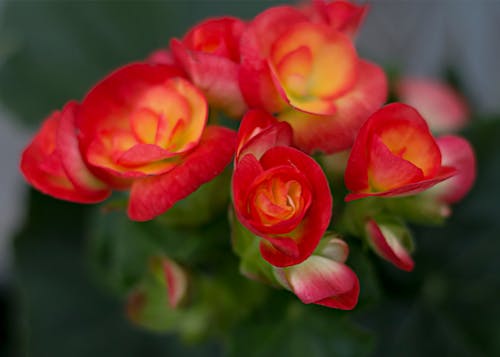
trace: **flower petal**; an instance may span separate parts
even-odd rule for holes
[[[86,163],[85,163],[81,154],[77,137],[77,130],[75,123],[78,107],[77,102],[68,102],[62,111],[59,124],[56,135],[56,144],[59,151],[63,151],[65,155],[60,155],[62,165],[67,175],[77,190],[85,192],[97,202],[106,199],[111,193],[109,187],[93,175]]]
[[[469,191],[473,186],[476,176],[476,158],[472,147],[466,139],[456,136],[445,136],[437,139],[437,142],[441,151],[443,164],[455,167],[457,171],[456,175],[448,180],[439,184],[434,188],[441,200],[447,203],[455,203],[461,200]]]
[[[57,133],[58,133],[61,120],[61,113],[57,111],[51,114],[44,122],[32,141],[25,149],[22,154],[20,168],[26,180],[35,188],[45,194],[61,199],[73,202],[84,203],[93,203],[102,201],[109,195],[109,191],[98,189],[96,190],[92,189],[83,182],[84,175],[80,172],[75,172],[72,174],[81,185],[77,187],[73,183],[68,176],[63,166],[62,157],[65,148],[58,147]],[[63,142],[68,139],[68,151],[70,155],[76,154],[74,144],[71,138],[64,138]],[[80,169],[79,164],[75,163],[74,169]],[[85,189],[78,189],[82,187]],[[72,134],[67,132],[68,135]]]
[[[163,258],[161,262],[166,282],[167,292],[168,298],[168,302],[171,308],[177,308],[181,301],[185,296],[187,291],[187,276],[185,272],[178,264],[171,260],[167,258]]]
[[[396,87],[397,94],[401,101],[417,109],[426,120],[433,132],[440,133],[445,133],[458,130],[462,128],[467,124],[469,117],[469,110],[464,98],[449,85],[436,79],[411,77],[404,77],[397,82]]]
[[[356,275],[350,268],[343,264],[324,257],[314,255],[305,261],[297,265],[283,269],[290,288],[304,304],[314,303],[334,308],[349,310],[354,308],[357,303],[359,294],[359,281]]]
[[[209,181],[221,173],[231,160],[234,153],[236,142],[236,133],[226,128],[215,126],[208,126],[205,131],[199,144],[185,157],[183,162],[167,173],[157,176],[138,179],[132,185],[128,210],[128,215],[132,220],[145,221],[153,218],[165,212],[177,202],[196,190],[200,185]]]
[[[295,149],[287,147],[275,147],[268,150],[261,159],[262,166],[265,170],[271,167],[283,165],[292,165],[308,179],[314,191],[310,206],[303,220],[296,230],[293,231],[293,235],[288,234],[288,236],[292,236],[298,246],[300,254],[296,257],[288,256],[277,250],[272,248],[268,245],[261,244],[261,252],[264,258],[272,264],[276,266],[288,266],[300,263],[310,256],[318,244],[321,238],[329,225],[332,214],[333,201],[329,186],[325,176],[319,165],[309,156]]]
[[[352,90],[334,101],[336,110],[335,114],[322,116],[309,114],[294,110],[284,111],[277,116],[279,120],[288,122],[292,126],[294,135],[294,145],[308,153],[320,152],[331,153],[342,151],[351,147],[359,130],[368,117],[386,101],[387,95],[387,80],[385,74],[379,66],[366,61],[359,60],[357,81]]]
[[[279,122],[271,115],[264,111],[255,109],[248,111],[242,119],[238,132],[238,143],[236,155],[236,162],[247,153],[251,153],[258,161],[269,148],[276,146],[289,146],[292,141],[292,129],[288,124]]]
[[[379,226],[374,219],[367,220],[366,227],[367,235],[369,243],[380,256],[400,269],[407,271],[413,270],[414,266],[413,260],[406,249],[401,243],[398,237],[394,234],[390,228],[383,226]]]
[[[206,95],[209,104],[226,111],[229,116],[234,117],[238,117],[242,115],[246,107],[239,85],[238,77],[239,65],[228,58],[223,57],[212,54],[189,50],[180,40],[173,39],[170,44],[174,56],[181,65],[195,85]]]
[[[271,47],[276,38],[287,32],[290,26],[295,23],[307,21],[307,17],[298,10],[290,6],[277,6],[266,10],[255,17],[241,37],[240,47],[241,57],[241,66],[239,72],[239,79],[241,90],[246,102],[250,108],[261,108],[271,113],[278,112],[286,106],[286,102],[281,97],[273,82],[271,72],[267,60],[268,56],[270,55]]]

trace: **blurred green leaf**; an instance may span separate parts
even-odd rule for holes
[[[369,354],[373,343],[372,337],[367,332],[352,324],[348,318],[349,312],[341,312],[318,306],[304,305],[296,301],[290,303],[283,294],[269,302],[268,308],[256,314],[252,320],[247,321],[236,329],[230,342],[229,356],[261,357],[274,356],[301,357],[305,356],[316,357],[355,356],[365,356]]]
[[[240,273],[245,277],[277,287],[281,288],[276,279],[273,272],[273,268],[271,264],[264,260],[260,252],[260,243],[262,238],[255,235],[243,226],[236,217],[235,213],[231,209],[229,220],[230,218],[231,230],[231,239],[233,251],[240,257],[239,269]]]
[[[146,222],[135,222],[130,220],[124,211],[101,211],[95,213],[90,225],[89,256],[91,265],[97,278],[118,294],[124,294],[139,281],[145,272],[149,257],[157,255],[165,255],[172,259],[195,269],[203,269],[207,272],[216,271],[234,262],[234,256],[230,252],[228,223],[224,212],[207,224],[196,227],[172,227],[158,219]],[[213,266],[212,261],[220,261],[220,266]]]
[[[232,169],[227,168],[221,174],[211,181],[203,185],[197,190],[184,199],[178,202],[166,213],[157,218],[168,226],[177,227],[189,227],[198,226],[209,223],[209,221],[224,212],[225,213],[229,204],[230,185],[231,181]]]
[[[84,357],[91,356],[136,356],[141,355],[206,356],[221,355],[220,344],[209,342],[195,347],[182,344],[175,335],[155,335],[131,326],[126,320],[122,302],[114,296],[109,296],[96,286],[89,273],[84,250],[88,219],[89,207],[58,201],[30,190],[28,211],[23,229],[17,235],[15,241],[15,264],[13,273],[15,289],[11,309],[13,323],[13,337],[11,355],[16,356]]]

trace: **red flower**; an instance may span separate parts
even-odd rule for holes
[[[356,133],[369,114],[379,107],[386,99],[387,85],[385,75],[379,67],[358,58],[350,38],[326,23],[313,23],[306,14],[293,7],[281,6],[266,10],[254,19],[243,34],[241,42],[241,52],[240,85],[247,104],[277,114],[279,120],[288,122],[294,128],[294,144],[306,152],[321,151],[329,153],[346,149],[351,146]]]
[[[456,170],[442,165],[440,150],[425,121],[415,109],[400,103],[395,103],[386,106],[374,113],[366,122],[361,129],[352,148],[345,174],[345,182],[347,187],[352,193],[346,197],[346,201],[371,196],[393,196],[414,194],[422,191],[452,176]]]
[[[303,152],[287,146],[274,146],[277,140],[269,140],[269,137],[276,138],[286,137],[289,126],[281,123],[276,132],[283,131],[277,135],[268,135],[274,130],[272,126],[263,129],[250,123],[260,121],[255,113],[246,116],[243,120],[239,136],[246,139],[244,144],[239,146],[241,154],[234,171],[232,186],[233,198],[236,215],[240,222],[253,233],[262,238],[260,248],[263,258],[273,265],[283,267],[300,263],[311,255],[329,224],[332,212],[332,198],[326,177],[317,163]]]
[[[75,121],[75,115],[78,110],[78,104],[70,101],[61,112],[57,111],[52,113],[44,122],[33,140],[23,152],[21,160],[21,170],[27,181],[37,189],[44,193],[60,199],[82,203],[94,203],[106,199],[110,193],[109,188],[92,174],[82,159],[76,138]]]
[[[274,268],[274,274],[280,284],[297,295],[302,302],[306,304],[312,303],[338,309],[347,310],[353,309],[356,305],[358,300],[360,288],[359,281],[356,275],[348,266],[344,264],[348,255],[348,247],[346,243],[339,239],[330,239],[328,243],[320,252],[316,253],[300,264],[284,268]]]
[[[174,56],[176,60],[186,72],[193,83],[204,92],[210,105],[226,111],[231,117],[238,117],[242,115],[246,107],[238,83],[238,72],[240,59],[239,48],[240,37],[245,27],[244,22],[236,18],[227,17],[205,20],[191,29],[181,41],[173,39],[170,44]]]
[[[207,116],[207,105],[203,94],[184,78],[179,70],[173,66],[136,63],[122,67],[97,84],[87,95],[81,105],[78,122],[80,148],[86,162],[100,178],[114,188],[131,188],[131,192],[128,213],[131,219],[143,221],[151,219],[169,209],[174,203],[190,194],[202,184],[217,176],[231,160],[235,144],[235,133],[228,129],[216,126],[206,126]]]

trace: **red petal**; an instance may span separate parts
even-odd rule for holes
[[[424,180],[417,182],[408,184],[401,187],[386,191],[382,192],[369,193],[353,193],[349,194],[345,197],[345,201],[348,202],[353,200],[371,196],[384,197],[402,196],[413,195],[426,190],[437,184],[454,176],[457,172],[455,168],[447,167],[442,167],[440,171],[437,176],[431,179]]]
[[[236,141],[236,133],[226,128],[215,126],[208,126],[205,131],[198,146],[185,157],[184,161],[172,170],[162,175],[135,180],[132,186],[128,211],[128,215],[132,220],[141,221],[149,220],[165,212],[178,201],[186,197],[204,183],[209,181],[221,173],[231,160],[234,153]]]
[[[251,153],[258,159],[270,148],[276,146],[290,146],[292,139],[292,128],[286,123],[281,123],[268,113],[261,110],[250,110],[244,116],[238,131],[238,141],[236,157],[236,162],[247,153]]]
[[[220,57],[225,57],[234,62],[239,62],[239,44],[240,38],[246,26],[244,22],[238,18],[227,16],[216,18],[210,18],[199,23],[190,29],[183,38],[182,42],[188,49],[199,52],[210,53]]]
[[[117,164],[129,167],[132,167],[144,165],[158,161],[163,159],[167,159],[172,157],[178,155],[178,153],[172,153],[156,145],[152,144],[137,144],[132,147],[126,151],[121,154],[116,160]]]
[[[176,308],[184,297],[185,297],[187,289],[187,278],[186,274],[178,264],[171,260],[163,257],[162,262],[166,283],[167,288],[168,302],[171,308]]]
[[[467,140],[456,136],[447,136],[436,139],[442,154],[443,165],[448,165],[457,169],[456,175],[448,180],[435,187],[439,196],[445,203],[455,203],[461,200],[469,191],[472,187],[476,177],[476,161],[473,149]]]
[[[325,16],[328,24],[333,28],[344,33],[345,34],[354,37],[362,23],[368,11],[368,5],[359,5],[346,1],[333,1],[328,3],[323,0],[313,0],[318,12],[321,11],[323,16]]]
[[[288,268],[286,273],[288,282],[292,290],[302,302],[307,304],[314,303],[330,307],[348,310],[354,308],[357,303],[359,292],[359,282],[357,276],[350,268],[345,265],[326,258],[314,255],[304,262],[299,265]]]
[[[358,67],[358,79],[352,90],[333,102],[337,110],[333,116],[320,116],[307,114],[293,109],[279,114],[279,120],[286,121],[292,126],[294,133],[294,145],[308,153],[318,152],[331,153],[342,151],[351,147],[361,127],[368,117],[386,101],[387,95],[387,80],[385,74],[380,67],[366,61],[360,60]]]
[[[239,65],[228,58],[209,53],[189,50],[180,40],[173,39],[170,44],[174,55],[176,59],[181,65],[195,85],[204,92],[210,104],[227,112],[230,117],[237,117],[242,115],[246,107],[239,85],[238,78]]]
[[[371,188],[375,191],[387,191],[394,188],[398,188],[409,183],[424,180],[423,171],[410,162],[400,157],[395,155],[387,148],[379,137],[377,136],[372,138],[372,146],[370,152],[370,158],[369,175],[371,184]]]
[[[175,65],[175,60],[172,54],[169,50],[164,49],[160,49],[153,52],[147,57],[146,62],[156,64]]]
[[[242,213],[247,211],[247,199],[249,191],[256,177],[258,177],[263,171],[262,167],[258,161],[253,155],[250,154],[243,157],[236,166],[233,173],[232,184],[232,188],[233,202],[235,206],[235,210],[239,220],[241,222],[247,227],[249,226],[244,215]]]
[[[59,124],[56,135],[56,144],[59,151],[65,153],[60,156],[62,165],[66,174],[77,190],[84,192],[88,195],[88,199],[97,202],[104,200],[112,193],[109,187],[95,177],[90,170],[84,161],[81,154],[77,137],[77,129],[75,126],[76,115],[79,105],[75,102],[68,102],[62,111]]]
[[[260,250],[262,255],[266,254],[266,252],[275,252],[272,254],[281,255],[296,259],[300,257],[299,247],[294,239],[289,237],[278,237],[268,236],[261,242],[260,246]]]
[[[400,269],[407,271],[413,270],[414,266],[413,260],[401,243],[396,237],[392,237],[384,234],[375,220],[371,219],[366,224],[366,228],[370,242],[370,243],[379,255]]]
[[[26,149],[22,153],[20,168],[26,180],[38,190],[48,195],[61,199],[73,202],[84,203],[93,203],[101,201],[106,197],[103,194],[77,189],[67,175],[65,171],[61,160],[62,152],[57,145],[56,136],[60,122],[60,112],[54,112],[45,120],[40,129]]]
[[[278,6],[269,9],[256,16],[242,36],[241,41],[241,65],[239,75],[240,86],[244,97],[250,108],[262,108],[271,113],[280,111],[286,104],[282,99],[274,85],[268,65],[267,60],[272,45],[276,38],[287,31],[295,23],[307,21],[306,16],[293,7],[287,6]]]

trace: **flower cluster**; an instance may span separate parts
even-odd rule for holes
[[[402,79],[394,85],[401,102],[386,104],[389,84],[382,68],[358,55],[353,41],[369,8],[344,1],[316,0],[301,6],[278,6],[267,9],[248,22],[232,17],[212,18],[197,24],[180,39],[171,39],[168,48],[158,49],[142,61],[125,65],[98,82],[80,102],[69,101],[62,110],[51,113],[22,155],[21,169],[27,181],[37,189],[56,198],[81,203],[96,203],[106,200],[113,191],[128,191],[128,216],[134,221],[147,221],[165,213],[177,203],[217,176],[232,162],[231,209],[232,241],[235,253],[242,259],[241,272],[248,277],[290,290],[304,303],[314,303],[340,309],[353,309],[358,301],[360,286],[356,273],[345,264],[350,250],[341,236],[357,236],[365,240],[374,252],[400,269],[411,270],[414,265],[411,255],[411,237],[405,223],[416,216],[431,220],[449,215],[449,205],[458,201],[470,190],[475,178],[475,160],[473,150],[465,139],[450,134],[436,138],[431,130],[445,134],[462,126],[467,118],[467,109],[462,99],[445,85],[414,78]],[[231,117],[233,130],[216,123],[220,116]],[[339,188],[332,184],[340,174],[345,183]],[[333,218],[335,202],[345,200]],[[183,268],[167,260],[178,272]],[[171,305],[182,298],[177,295]]]

